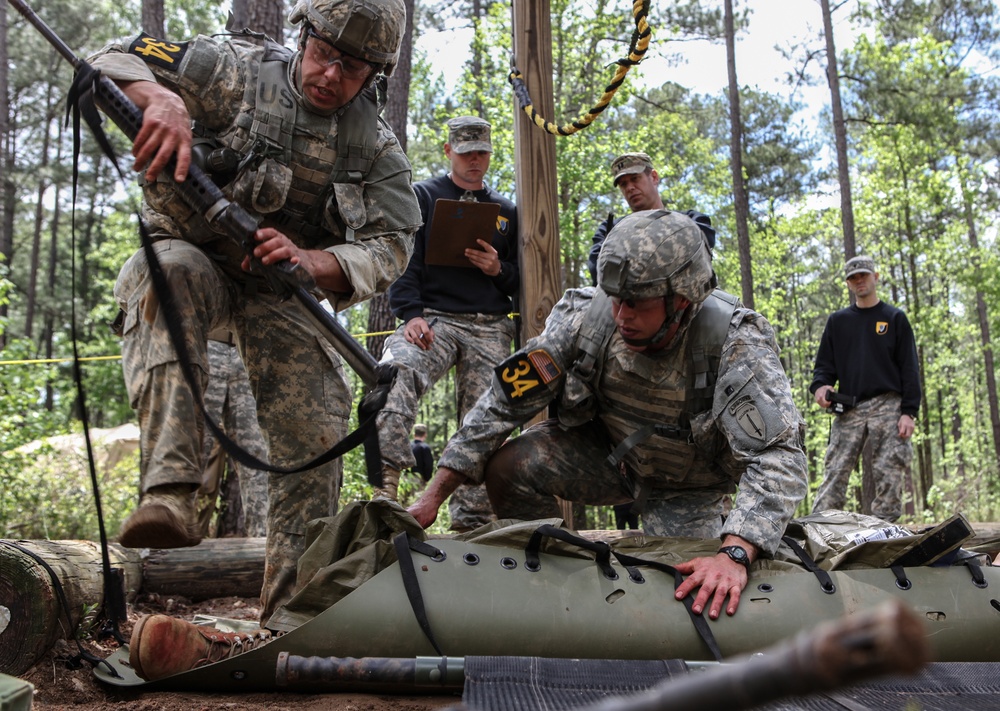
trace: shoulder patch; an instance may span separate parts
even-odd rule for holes
[[[176,72],[188,48],[188,42],[174,43],[161,40],[145,35],[141,35],[128,48],[129,53],[137,55],[146,63]]]
[[[502,390],[507,399],[511,402],[532,392],[539,387],[543,386],[555,379],[561,374],[561,370],[548,353],[541,348],[527,353],[517,353],[498,365],[494,369]]]

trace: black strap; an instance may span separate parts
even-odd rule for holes
[[[441,650],[435,638],[428,619],[422,595],[410,551],[412,550],[439,561],[444,559],[445,553],[424,542],[413,538],[407,532],[403,531],[394,537],[393,544],[397,557],[405,591],[418,624],[435,651],[440,656],[445,656]]]
[[[985,578],[980,563],[976,558],[969,558],[962,562],[967,568],[972,576],[973,582],[977,587],[984,588],[988,587],[988,583]]]
[[[539,555],[542,539],[546,537],[555,538],[593,552],[596,556],[595,561],[606,578],[614,580],[619,577],[610,562],[611,548],[607,543],[602,541],[591,541],[577,536],[564,529],[545,523],[534,531],[525,549],[525,568],[533,573],[541,569]]]
[[[783,536],[782,541],[791,548],[799,558],[805,568],[814,574],[819,581],[823,592],[828,594],[832,594],[836,592],[836,587],[831,577],[828,572],[820,568],[808,554],[795,540],[788,536]]]
[[[604,557],[604,551],[614,555],[617,561],[627,569],[631,579],[636,583],[645,582],[637,567],[643,566],[652,568],[673,576],[675,591],[684,581],[683,575],[672,566],[656,561],[647,560],[613,551],[607,543],[599,541],[591,541],[549,524],[543,524],[533,533],[525,552],[526,559],[525,566],[530,571],[529,563],[536,566],[534,570],[540,569],[540,561],[538,555],[541,539],[546,536],[556,538],[593,552],[598,555],[598,564],[608,577],[614,579],[618,577],[610,563],[609,559]],[[693,596],[689,595],[681,600],[696,631],[716,661],[723,661],[723,656],[709,625],[704,616],[693,612]],[[611,572],[610,576],[606,571],[605,565]]]
[[[102,610],[105,619],[98,637],[112,636],[121,646],[127,642],[119,629],[119,623],[128,620],[123,569],[111,567],[106,530],[90,432],[77,335],[76,299],[71,299],[71,338],[73,350],[73,373],[77,394],[77,401],[87,451],[89,474],[94,495],[101,551],[103,593]],[[66,121],[73,120],[73,135],[72,192],[74,209],[71,213],[71,226],[72,244],[71,255],[72,293],[76,294],[76,251],[75,208],[77,195],[79,154],[81,145],[80,126],[81,116],[95,134],[95,138],[104,152],[109,152],[119,176],[125,178],[114,155],[109,141],[101,128],[101,121],[94,98],[94,88],[100,77],[100,72],[84,62],[76,73],[68,94]],[[66,603],[59,580],[45,562],[38,560],[52,576],[62,606]],[[80,654],[69,662],[78,666],[80,657],[93,664],[96,658],[84,652],[78,641]],[[112,669],[113,676],[119,675]]]

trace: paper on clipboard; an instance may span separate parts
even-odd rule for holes
[[[464,254],[465,248],[482,249],[476,240],[481,239],[491,242],[496,229],[496,221],[501,206],[497,203],[485,203],[455,200],[439,199],[435,203],[433,219],[429,235],[425,259],[426,264],[441,266],[452,266],[474,268],[474,266]]]

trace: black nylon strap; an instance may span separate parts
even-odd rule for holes
[[[445,656],[441,650],[435,638],[428,619],[422,595],[410,552],[412,550],[433,558],[444,556],[443,552],[426,543],[413,538],[404,530],[393,538],[393,544],[397,557],[404,587],[407,597],[419,626],[434,649],[439,656]]]
[[[832,594],[836,591],[836,587],[829,573],[818,566],[808,554],[795,540],[788,536],[783,536],[782,541],[792,549],[794,553],[798,556],[804,567],[815,575],[821,584],[821,588],[825,593]]]
[[[644,582],[637,568],[643,566],[653,568],[674,577],[674,591],[680,586],[684,579],[683,575],[672,566],[655,561],[650,561],[613,551],[607,543],[599,541],[590,541],[547,523],[539,527],[533,534],[525,550],[525,567],[529,569],[529,563],[537,566],[534,570],[541,569],[538,554],[542,537],[549,536],[594,552],[599,558],[597,562],[602,571],[610,578],[618,578],[607,556],[613,554],[618,562],[625,567],[634,582]],[[693,612],[693,597],[689,594],[682,601],[695,629],[716,661],[723,661],[723,655],[705,617]]]

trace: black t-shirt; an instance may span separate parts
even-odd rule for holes
[[[921,395],[917,356],[913,332],[904,311],[880,301],[874,306],[865,309],[854,305],[830,314],[818,349],[810,391],[814,393],[823,385],[835,386],[838,391],[846,395],[855,396],[861,401],[889,392],[897,392],[902,396],[901,413],[917,417]]]

